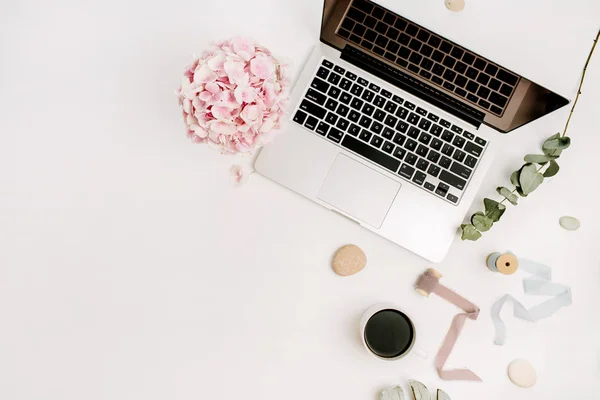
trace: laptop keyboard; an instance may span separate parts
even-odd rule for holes
[[[407,70],[434,85],[459,96],[472,105],[498,116],[502,115],[519,81],[518,76],[462,47],[446,40],[432,32],[367,0],[354,0],[349,8],[338,29],[337,34],[356,44],[364,50],[385,58],[403,70]]]
[[[487,144],[485,140],[440,117],[426,108],[419,106],[328,60],[324,58],[292,118],[295,122],[348,150],[353,152],[388,170],[409,182],[453,204],[458,203]]]

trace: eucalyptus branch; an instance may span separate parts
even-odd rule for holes
[[[500,202],[487,198],[483,199],[485,212],[480,211],[473,214],[470,219],[470,223],[461,225],[461,240],[477,240],[482,236],[482,232],[488,231],[501,217],[506,210],[505,201],[510,202],[513,206],[517,206],[519,197],[526,197],[538,187],[544,180],[557,174],[560,168],[556,161],[564,150],[570,146],[571,140],[566,134],[574,110],[579,98],[588,66],[600,36],[599,30],[592,46],[584,66],[576,96],[567,119],[563,132],[554,134],[544,141],[542,148],[543,154],[529,154],[524,157],[525,164],[518,170],[513,172],[510,179],[514,189],[510,189],[502,186],[495,189],[503,198]]]

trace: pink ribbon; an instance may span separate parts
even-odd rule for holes
[[[481,378],[469,369],[460,369],[444,370],[444,366],[463,328],[467,318],[474,320],[478,318],[480,309],[470,301],[444,286],[439,283],[439,277],[434,270],[429,269],[417,279],[416,287],[421,294],[427,295],[434,293],[460,308],[466,312],[457,314],[454,318],[439,351],[435,359],[435,364],[439,377],[444,380],[455,380],[482,381]]]

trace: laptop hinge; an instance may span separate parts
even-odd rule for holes
[[[346,45],[342,51],[341,58],[350,63],[427,102],[453,115],[478,128],[483,121],[485,114],[452,97],[398,69],[393,67],[362,51],[350,45]]]

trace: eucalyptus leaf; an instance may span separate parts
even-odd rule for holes
[[[484,198],[485,214],[488,217],[494,222],[499,221],[507,207],[494,200],[488,198]]]
[[[547,162],[556,158],[555,156],[545,155],[529,154],[524,157],[524,161],[528,163],[531,163],[544,164]]]
[[[462,232],[461,239],[462,241],[466,240],[475,241],[479,239],[482,235],[481,234],[473,225],[469,224],[462,224],[461,227]]]
[[[516,194],[512,193],[512,191],[505,187],[499,187],[496,189],[499,194],[509,201],[512,205],[517,205],[518,200],[518,196]]]
[[[558,149],[548,149],[544,147],[544,144],[553,140],[560,138],[561,134],[560,133],[556,133],[548,138],[542,145],[542,149],[544,153],[545,154],[551,156],[558,157],[562,154],[562,150]]]
[[[547,178],[551,177],[555,175],[559,172],[560,167],[559,166],[555,160],[551,160],[548,167],[547,168],[543,174],[543,176]]]
[[[427,388],[424,384],[418,381],[413,380],[409,380],[409,384],[412,390],[415,400],[431,400],[431,396],[428,389]]]
[[[522,169],[519,178],[520,186],[524,195],[527,195],[535,190],[543,181],[543,175],[537,172],[537,167],[533,164],[526,164]]]
[[[399,386],[392,386],[382,391],[380,396],[380,400],[405,400],[404,392],[402,388]]]
[[[510,180],[513,185],[518,188],[519,187],[520,187],[519,179],[520,171],[522,170],[518,169],[520,170],[514,171],[511,175]]]
[[[472,223],[475,228],[481,232],[485,232],[489,230],[492,226],[494,221],[489,217],[485,216],[484,214],[479,212],[472,216]]]
[[[566,149],[570,146],[571,142],[570,138],[568,137],[559,137],[559,138],[548,140],[544,143],[542,147],[543,149],[554,150],[562,150]]]
[[[518,194],[522,197],[527,197],[527,195],[523,193],[523,191],[521,187],[517,187],[516,189]]]

